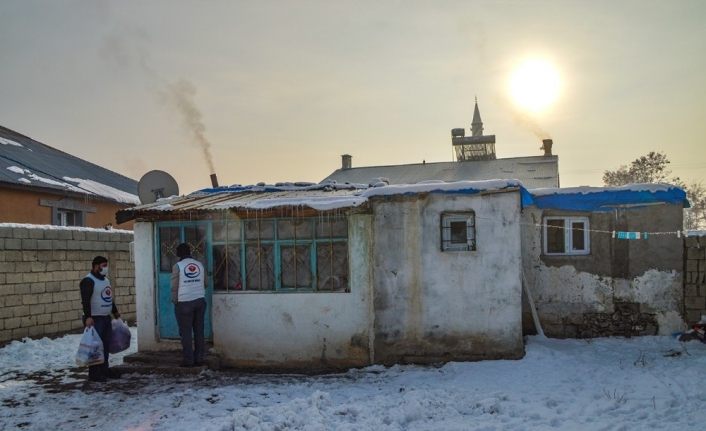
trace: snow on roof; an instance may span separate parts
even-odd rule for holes
[[[525,187],[553,187],[558,185],[558,156],[529,156],[527,157],[505,158],[493,160],[477,161],[421,163],[398,165],[359,167],[347,169],[339,169],[330,174],[323,182],[334,180],[340,183],[348,182],[353,183],[368,183],[374,178],[387,178],[389,184],[417,184],[422,181],[433,180],[438,180],[450,182],[463,181],[475,181],[495,178],[506,179],[519,179]]]
[[[1,137],[0,138],[0,144],[6,145],[10,145],[19,147],[23,147],[23,145],[19,143],[12,140]]]
[[[529,189],[529,199],[524,205],[533,205],[539,208],[545,208],[582,211],[610,211],[616,207],[623,206],[638,207],[658,203],[666,203],[680,205],[688,208],[689,204],[684,191],[676,186],[667,184],[630,184],[625,186],[615,187],[591,187],[555,188]]]
[[[100,197],[118,202],[130,204],[138,204],[136,181],[102,167],[55,149],[0,125],[0,183],[15,185],[39,187],[45,190],[56,190]]]
[[[557,194],[584,194],[604,192],[617,192],[621,191],[644,192],[654,193],[661,191],[667,191],[670,189],[677,187],[673,185],[660,183],[655,184],[651,183],[638,183],[621,186],[613,187],[603,187],[587,186],[560,188],[533,188],[528,191],[534,196],[543,196]]]
[[[619,206],[642,206],[657,202],[688,204],[684,191],[674,186],[663,184],[637,184],[620,187],[582,187],[562,189],[557,188],[526,190],[520,181],[515,179],[498,179],[479,181],[459,181],[449,182],[430,180],[414,184],[387,184],[384,179],[379,178],[372,181],[372,185],[339,183],[332,181],[318,184],[306,183],[280,183],[273,185],[261,184],[245,186],[238,185],[200,190],[188,195],[161,199],[151,204],[142,205],[117,213],[127,221],[138,216],[163,212],[208,211],[231,209],[254,210],[264,210],[287,207],[305,207],[320,211],[327,211],[358,207],[375,198],[386,196],[415,195],[426,193],[445,193],[470,194],[517,189],[520,193],[523,207],[532,205],[537,207],[583,211],[607,211]]]
[[[381,180],[372,186],[361,184],[341,184],[330,182],[323,184],[301,183],[280,183],[273,185],[260,184],[249,186],[235,186],[205,189],[184,196],[161,199],[154,203],[139,206],[118,212],[118,218],[127,217],[127,221],[141,214],[160,212],[205,211],[232,209],[255,210],[265,210],[286,207],[305,207],[320,211],[327,211],[358,207],[372,199],[380,196],[411,195],[426,193],[458,193],[469,194],[513,188],[523,189],[520,182],[516,180],[489,180],[485,181],[467,181],[449,182],[433,181],[410,185],[388,185]]]
[[[39,183],[57,188],[62,188],[72,192],[94,194],[102,197],[106,197],[118,202],[126,203],[135,205],[139,203],[139,199],[136,195],[87,179],[63,177],[64,181],[60,181],[35,174],[31,170],[12,165],[5,169],[23,176],[16,179],[17,181],[27,184]],[[76,185],[70,184],[70,182],[76,183]]]
[[[473,181],[457,181],[453,182],[433,181],[426,181],[415,184],[399,184],[376,187],[368,189],[361,194],[367,198],[378,196],[405,195],[410,195],[422,193],[477,193],[487,191],[496,191],[511,188],[522,188],[521,182],[517,180],[497,180]]]
[[[62,177],[66,181],[76,183],[78,188],[104,197],[108,197],[115,201],[132,204],[136,205],[140,203],[138,196],[92,180],[88,179],[66,177]]]

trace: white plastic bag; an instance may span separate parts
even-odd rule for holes
[[[111,337],[109,345],[109,353],[113,354],[121,352],[129,348],[131,339],[131,333],[129,328],[125,322],[120,319],[114,319],[111,323],[112,328]]]
[[[102,364],[104,361],[104,354],[103,343],[100,337],[94,327],[89,327],[84,330],[76,356],[76,363],[80,366],[89,366]]]

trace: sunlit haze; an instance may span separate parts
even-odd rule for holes
[[[529,59],[524,61],[513,71],[509,85],[511,94],[514,101],[520,109],[526,110],[536,113],[540,112],[547,108],[554,103],[559,95],[560,87],[560,79],[559,74],[555,67],[548,61],[541,59]]]
[[[673,173],[687,180],[706,180],[706,1],[450,1],[446,2],[384,1],[139,1],[30,0],[0,2],[0,124],[69,153],[136,179],[153,168],[172,173],[185,193],[208,186],[211,162],[222,184],[291,181],[319,181],[341,166],[341,154],[351,154],[353,166],[452,161],[451,128],[470,127],[476,95],[486,134],[495,134],[498,158],[541,155],[541,137],[548,134],[554,141],[562,186],[600,185],[603,170],[613,169],[651,151],[665,151]]]

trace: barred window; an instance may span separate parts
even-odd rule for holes
[[[476,250],[475,220],[475,216],[474,212],[460,212],[456,213],[443,213],[441,217],[441,251],[471,251]]]
[[[213,222],[214,289],[222,291],[349,291],[348,244],[348,227],[347,218],[342,216],[323,216],[262,219],[231,219]]]

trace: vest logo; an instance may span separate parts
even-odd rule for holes
[[[112,290],[110,286],[106,286],[101,293],[101,297],[104,302],[112,302]]]
[[[187,278],[191,279],[195,279],[201,275],[201,272],[199,267],[200,266],[193,263],[187,265],[184,269],[184,274]]]

